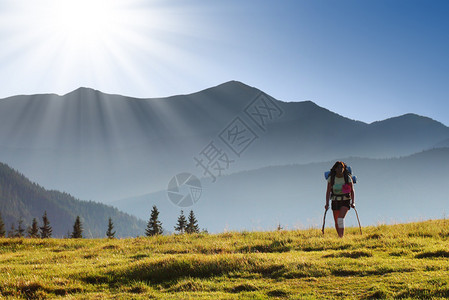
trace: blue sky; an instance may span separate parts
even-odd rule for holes
[[[105,92],[144,98],[160,97],[195,92],[231,80],[237,80],[258,88],[283,101],[296,101],[309,100],[349,118],[371,122],[411,112],[428,116],[449,126],[449,1],[441,0],[292,0],[284,1],[264,0],[228,1],[170,0],[77,0],[0,0],[0,98],[21,94],[53,93],[65,94],[81,86],[91,87]]]

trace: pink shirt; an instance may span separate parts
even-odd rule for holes
[[[350,193],[351,191],[352,178],[350,176],[348,184],[345,184],[345,182],[344,177],[338,178],[340,177],[335,176],[334,184],[332,188],[333,194],[337,194],[338,195]],[[331,180],[331,176],[329,176],[328,181],[330,184]]]

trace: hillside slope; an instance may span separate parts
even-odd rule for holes
[[[76,216],[80,216],[84,230],[83,237],[104,237],[106,231],[109,218],[112,218],[117,237],[124,237],[142,235],[146,224],[137,218],[124,213],[113,207],[90,201],[80,201],[68,194],[52,190],[50,191],[30,181],[23,175],[7,166],[6,164],[0,163],[0,212],[5,223],[7,231],[13,222],[17,228],[19,218],[22,218],[24,222],[24,227],[31,225],[32,219],[36,218],[42,227],[42,216],[46,210],[53,232],[53,237],[61,237],[66,236],[68,232],[72,232],[73,226]]]
[[[334,230],[327,230],[324,235],[317,229],[263,232],[229,232],[218,235],[208,235],[204,234],[161,236],[145,238],[110,240],[103,239],[89,240],[68,240],[2,239],[0,267],[8,272],[0,272],[0,297],[19,299],[34,299],[67,297],[73,299],[269,299],[445,299],[449,298],[448,257],[449,220],[434,220],[425,222],[387,226],[364,227],[362,236],[357,228],[349,228],[343,239],[338,238]]]

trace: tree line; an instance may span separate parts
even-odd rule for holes
[[[53,229],[50,224],[46,210],[42,217],[43,226],[39,226],[36,218],[33,218],[31,226],[24,228],[22,217],[19,219],[17,229],[14,223],[11,224],[11,228],[7,232],[1,214],[0,215],[0,237],[5,237],[12,238],[16,237],[43,238],[51,238]],[[191,233],[200,233],[198,222],[192,210],[191,210],[187,220],[182,210],[178,218],[176,226],[174,228],[178,234]],[[145,236],[151,236],[163,234],[162,222],[159,219],[159,212],[156,206],[154,205],[149,218],[145,232]],[[73,226],[72,232],[68,232],[66,238],[83,238],[83,226],[79,215],[77,216]],[[106,233],[106,237],[111,238],[115,238],[114,225],[111,218],[109,218]]]
[[[191,210],[187,220],[183,213],[182,209],[179,217],[178,217],[176,226],[174,228],[177,233],[180,234],[189,233],[187,234],[196,233],[200,233],[198,222],[194,214],[193,210]],[[147,224],[147,227],[145,231],[145,236],[152,236],[156,235],[163,234],[162,224],[159,220],[159,212],[156,206],[154,205],[151,212],[150,218]],[[206,232],[205,230],[202,231]]]

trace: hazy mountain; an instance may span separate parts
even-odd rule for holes
[[[326,182],[324,178],[324,172],[332,167],[333,161],[330,162],[268,167],[221,177],[214,184],[208,179],[202,179],[202,194],[200,200],[192,207],[184,208],[184,212],[193,208],[201,227],[213,232],[219,232],[225,230],[245,230],[274,229],[279,223],[287,228],[321,226],[324,210]],[[365,225],[375,225],[379,223],[390,223],[424,219],[446,217],[449,212],[447,205],[449,192],[449,148],[440,148],[426,151],[406,157],[386,159],[347,158],[343,160],[350,164],[358,178],[356,186],[356,204],[361,221]],[[119,208],[142,218],[153,203],[159,207],[162,222],[169,228],[174,225],[181,208],[174,205],[169,201],[166,191],[121,200],[114,203]],[[347,224],[357,226],[355,214],[351,211],[347,219]],[[327,224],[334,226],[331,214],[328,214]]]
[[[445,139],[447,140],[441,141],[441,142],[436,144],[435,146],[436,148],[441,147],[449,147],[449,139]]]
[[[72,232],[76,216],[80,216],[81,221],[84,229],[83,237],[105,237],[109,218],[112,218],[117,237],[134,236],[143,235],[146,223],[113,207],[98,203],[78,200],[68,194],[52,190],[53,191],[46,190],[42,187],[28,180],[26,177],[4,164],[0,163],[0,213],[8,231],[13,222],[17,230],[19,218],[22,218],[25,228],[31,224],[33,217],[37,219],[40,227],[42,224],[42,217],[45,210],[53,230],[53,237],[62,237]]]
[[[0,100],[0,159],[25,174],[32,180],[48,188],[62,190],[82,199],[91,199],[105,202],[164,189],[172,177],[181,172],[191,172],[199,177],[208,172],[194,159],[200,159],[209,150],[218,150],[226,165],[224,174],[282,164],[304,164],[317,161],[327,161],[337,157],[355,156],[377,158],[395,157],[410,154],[434,147],[449,139],[449,128],[434,120],[411,114],[369,124],[348,119],[308,101],[287,103],[273,99],[257,89],[238,82],[233,81],[193,94],[154,99],[138,99],[116,95],[105,94],[91,89],[81,88],[63,96],[50,94],[12,97]],[[244,129],[247,135],[237,136]]]

